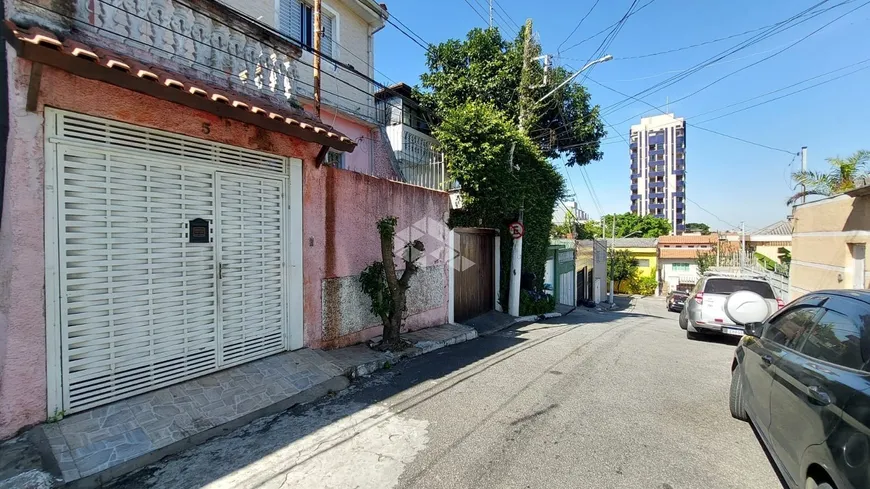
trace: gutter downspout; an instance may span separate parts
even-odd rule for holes
[[[6,107],[0,115],[0,227],[2,223],[7,157],[10,116],[10,107],[7,102]],[[0,93],[6,94],[8,103],[9,86],[8,73],[7,45],[5,41],[0,41],[0,74]],[[5,0],[0,0],[0,19],[6,19],[5,4]]]
[[[372,29],[371,24],[366,27],[368,32],[367,41],[367,59],[369,66],[369,76],[373,79],[373,65],[374,61],[373,50],[373,37],[376,31]],[[370,168],[369,175],[375,176],[375,133],[378,128],[371,128],[369,136],[369,150]],[[372,106],[375,112],[374,117],[376,125],[380,124],[377,101],[374,98],[374,85],[369,80],[367,92],[372,98]]]

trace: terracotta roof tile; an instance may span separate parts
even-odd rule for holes
[[[176,73],[170,73],[157,68],[143,66],[136,61],[103,49],[94,48],[72,39],[60,40],[53,33],[37,27],[23,28],[6,19],[4,29],[8,39],[11,35],[10,42],[17,41],[51,49],[72,57],[89,61],[108,69],[127,73],[133,78],[148,80],[167,87],[174,88],[200,98],[219,104],[229,104],[237,108],[266,119],[285,122],[309,132],[310,136],[299,136],[304,139],[311,137],[310,141],[330,146],[335,146],[344,151],[352,151],[356,145],[354,141],[327,125],[295,113],[291,117],[279,108],[270,107],[261,103],[255,104],[244,98],[234,94],[222,93],[202,83],[190,80]]]
[[[715,243],[718,239],[718,235],[714,233],[709,235],[686,235],[666,236],[662,236],[658,238],[659,245],[666,244],[708,244]]]
[[[698,251],[703,251],[698,249],[676,248],[659,248],[659,258],[691,259],[697,258]]]

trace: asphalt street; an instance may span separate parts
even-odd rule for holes
[[[730,418],[727,400],[734,341],[689,341],[678,326],[675,313],[666,313],[662,300],[644,299],[623,312],[601,313],[580,310],[561,318],[514,328],[422,356],[354,383],[350,390],[254,423],[228,435],[159,462],[117,483],[115,487],[209,488],[578,488],[582,487],[671,489],[688,488],[781,488],[781,484],[750,425]]]

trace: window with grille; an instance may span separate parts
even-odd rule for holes
[[[325,163],[336,168],[345,168],[344,163],[344,153],[337,151],[331,150],[327,153]]]
[[[304,48],[311,50],[313,46],[314,7],[310,3],[300,0],[279,0],[279,31],[294,40],[300,42]],[[332,46],[336,44],[335,31],[336,19],[324,8],[321,15],[322,29],[322,36],[321,51],[325,56],[333,57],[335,51]]]
[[[673,263],[672,266],[672,270],[676,272],[688,272],[690,269],[690,264],[688,263]]]

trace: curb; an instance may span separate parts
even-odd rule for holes
[[[350,379],[355,379],[360,377],[369,375],[383,368],[389,368],[394,364],[402,360],[418,357],[430,352],[452,345],[462,343],[479,337],[477,331],[471,330],[446,339],[434,341],[419,341],[412,347],[397,353],[389,352],[384,352],[384,358],[373,360],[350,368],[345,371],[345,375]]]
[[[480,334],[480,336],[488,336],[518,324],[523,323],[532,322],[560,317],[569,314],[577,308],[575,307],[571,309],[571,310],[564,314],[558,312],[554,312],[537,315],[520,316],[505,324],[496,327]]]

